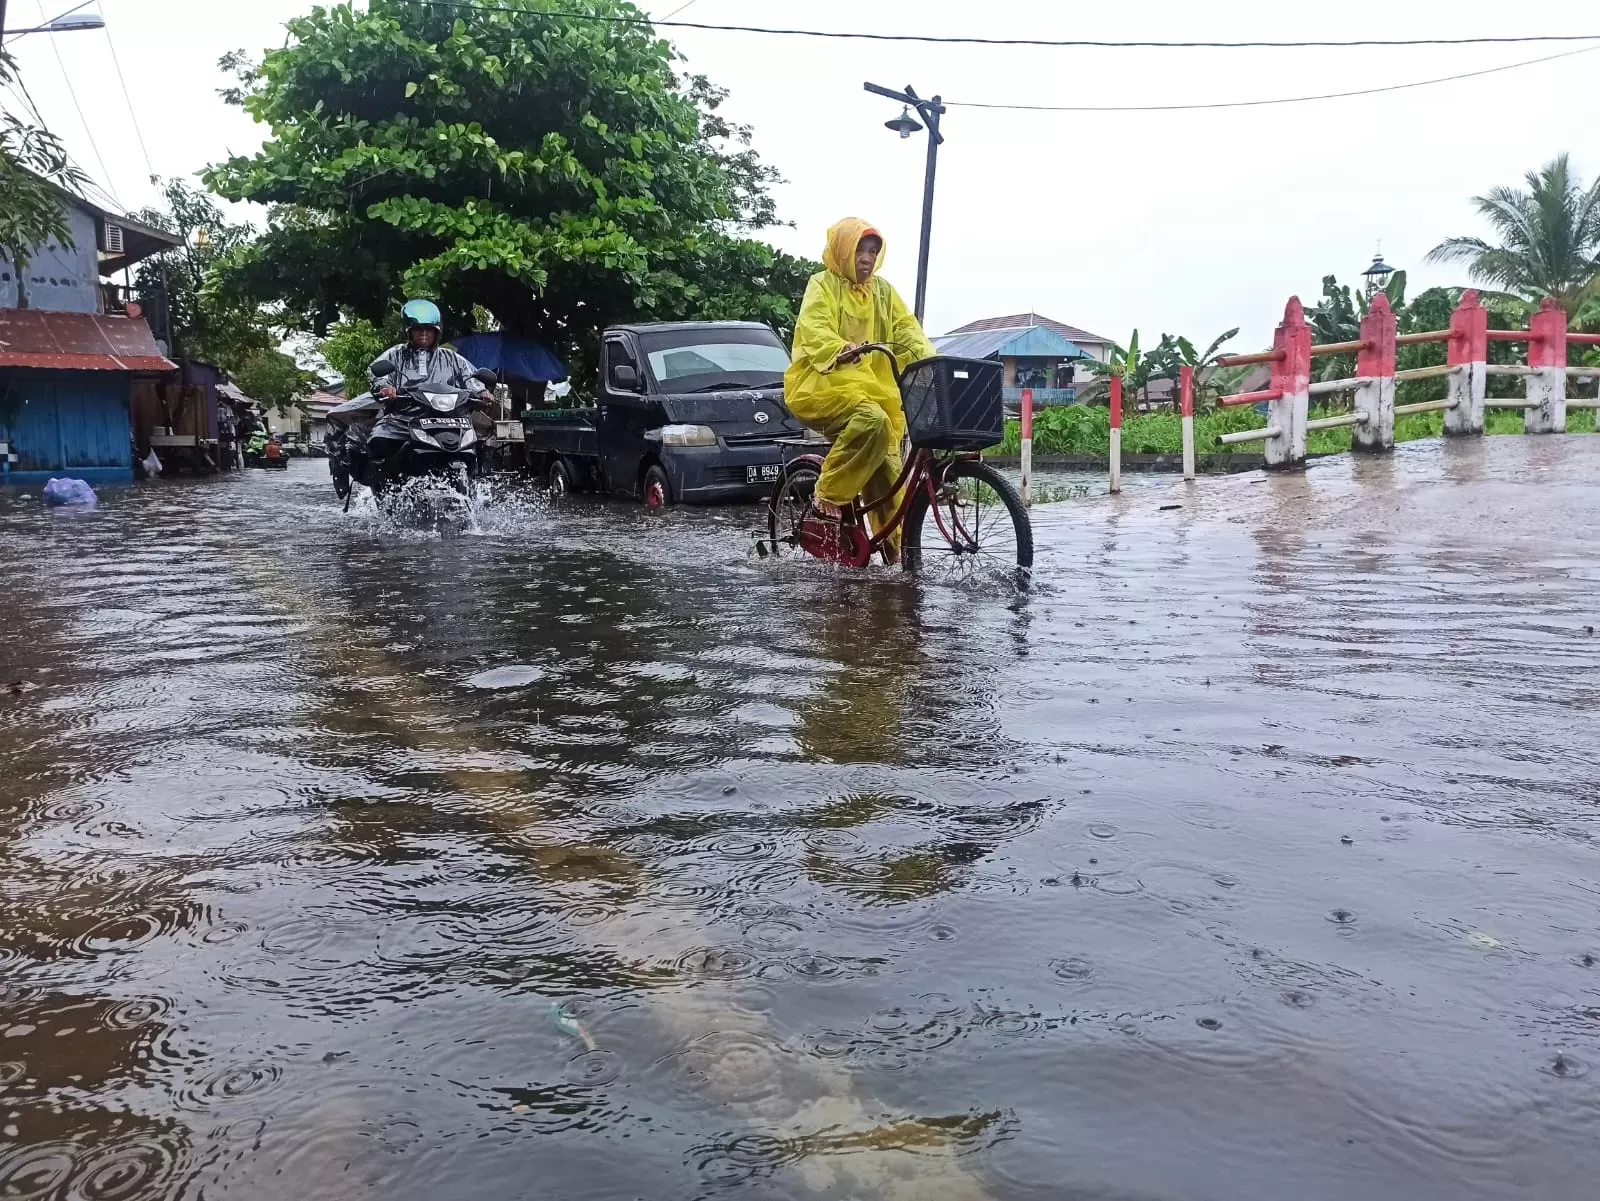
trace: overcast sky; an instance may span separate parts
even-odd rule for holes
[[[1355,99],[1199,112],[1018,112],[954,108],[947,118],[936,209],[928,323],[935,334],[976,318],[1032,309],[1123,342],[1135,326],[1149,340],[1165,330],[1202,340],[1241,324],[1240,344],[1265,342],[1291,292],[1313,301],[1325,272],[1355,283],[1379,242],[1388,261],[1411,271],[1412,287],[1463,282],[1457,269],[1425,266],[1421,256],[1446,235],[1482,232],[1469,198],[1568,150],[1587,179],[1600,169],[1600,51],[1473,79]],[[777,195],[787,228],[769,235],[787,250],[818,256],[827,224],[857,213],[881,225],[890,239],[887,273],[910,299],[914,279],[925,141],[901,141],[881,126],[898,111],[860,86],[867,80],[968,102],[1061,105],[1193,104],[1286,97],[1429,80],[1571,51],[1572,45],[1250,50],[980,48],[810,40],[687,30],[670,32],[692,67],[730,90],[729,116],[754,126],[757,150],[788,179]],[[143,152],[110,56],[114,43],[154,171],[177,176],[260,144],[261,130],[217,98],[222,53],[283,44],[283,21],[310,8],[309,0],[99,0],[110,30],[27,37],[12,45],[38,107],[81,164],[130,209],[152,200]],[[692,0],[681,19],[895,32],[1104,39],[1277,39],[1600,33],[1594,0],[1551,0],[1525,7],[1498,0],[1345,0],[1333,7],[1250,0],[1128,0],[1105,6],[1054,0],[806,0]],[[72,6],[71,0],[9,0],[13,28]],[[683,0],[646,0],[649,11],[665,17]]]

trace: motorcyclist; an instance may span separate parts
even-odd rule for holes
[[[406,390],[470,392],[479,400],[489,400],[492,396],[475,376],[475,368],[464,356],[442,344],[442,318],[437,305],[425,299],[406,302],[402,312],[407,340],[391,348],[379,358],[396,366],[395,374],[370,377],[372,393],[381,400],[389,400]],[[387,416],[377,422],[363,448],[352,447],[352,463],[360,458],[381,462],[406,442],[408,435],[403,425],[392,425]]]

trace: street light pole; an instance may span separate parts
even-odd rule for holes
[[[928,143],[914,312],[920,323],[925,317],[933,210],[939,146],[944,142],[939,122],[946,110],[939,95],[926,100],[919,97],[909,85],[901,92],[870,83],[864,83],[865,90],[915,108],[923,118],[928,134]],[[924,127],[905,114],[898,121],[886,123],[905,137]]]
[[[96,14],[81,13],[82,9],[87,8],[95,0],[87,0],[40,25],[26,28],[6,29],[4,22],[7,5],[6,0],[0,0],[0,42],[7,37],[14,39],[33,33],[55,33],[96,30],[105,28],[104,18]]]

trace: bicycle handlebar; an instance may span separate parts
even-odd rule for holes
[[[893,374],[897,385],[901,382],[901,375],[898,365],[897,359],[893,350],[889,345],[881,343],[866,343],[858,348],[858,359],[870,352],[880,352],[889,358]]]

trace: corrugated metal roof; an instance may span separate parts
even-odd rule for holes
[[[932,340],[941,354],[967,358],[1012,357],[1026,357],[1068,359],[1093,357],[1054,330],[1041,325],[1030,327],[1012,327],[952,334]]]
[[[125,317],[49,311],[0,309],[0,367],[127,372],[146,374],[162,374],[179,370],[177,365],[163,356],[144,320]]]
[[[1074,342],[1086,342],[1107,345],[1112,344],[1111,340],[1074,326],[1032,313],[1027,313],[977,320],[952,331],[949,336],[968,333],[1001,329],[1027,328],[1041,326],[1049,329]]]

